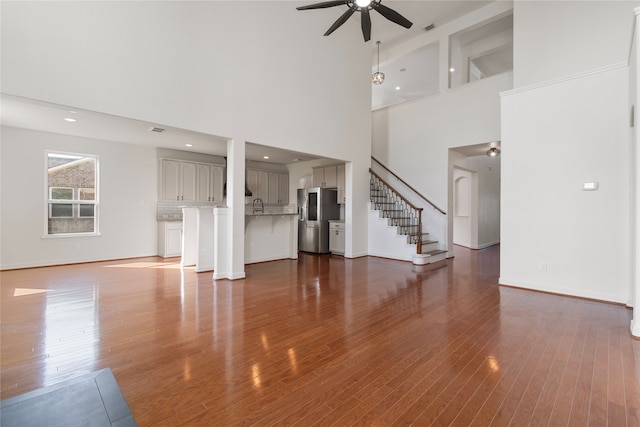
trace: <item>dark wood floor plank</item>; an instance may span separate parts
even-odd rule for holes
[[[178,259],[146,258],[0,272],[0,394],[3,399],[107,367],[111,368],[139,426],[254,426],[291,424],[299,426],[444,425],[638,425],[639,403],[640,343],[629,337],[630,310],[622,306],[497,286],[500,246],[477,251],[455,247],[456,257],[437,266],[414,266],[409,263],[368,257],[351,260],[336,256],[301,254],[299,259],[248,265],[246,279],[213,281],[210,273],[196,273],[193,268],[180,268]]]
[[[528,423],[532,415],[541,394],[543,386],[558,350],[556,343],[560,342],[564,332],[564,310],[561,304],[551,312],[545,311],[544,315],[548,316],[548,320],[554,322],[554,329],[543,337],[545,347],[541,352],[533,354],[528,365],[532,371],[522,371],[499,412],[491,423],[498,425],[506,423]]]
[[[561,381],[566,368],[567,362],[571,356],[573,343],[576,339],[576,335],[581,332],[578,330],[579,323],[575,317],[568,317],[564,326],[564,334],[559,339],[556,353],[545,379],[543,387],[535,404],[535,408],[529,420],[531,425],[547,425],[552,415],[552,408],[553,408],[561,389]]]
[[[569,421],[569,425],[588,425],[588,420],[590,400],[593,382],[593,376],[595,364],[595,355],[598,326],[591,323],[586,337],[578,374],[576,380]]]

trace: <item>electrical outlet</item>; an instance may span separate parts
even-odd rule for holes
[[[538,266],[538,271],[543,272],[547,272],[547,264],[545,263],[539,263]]]
[[[75,243],[75,248],[76,250],[80,250],[80,245],[79,243]]]

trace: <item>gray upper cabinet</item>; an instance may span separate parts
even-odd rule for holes
[[[289,204],[289,173],[267,171],[247,168],[247,185],[251,191],[253,199],[260,198],[266,204]]]
[[[312,178],[314,187],[325,187],[330,188],[337,187],[337,166],[333,165],[335,166],[316,167],[312,169]]]
[[[206,164],[198,164],[198,194],[197,201],[202,202],[211,202],[215,203],[222,202],[223,196],[223,167],[218,165]]]
[[[203,163],[170,159],[161,159],[160,164],[161,178],[160,176],[159,201],[165,201],[188,202],[200,202],[209,203],[222,202],[223,186],[223,175],[224,171],[223,166]]]

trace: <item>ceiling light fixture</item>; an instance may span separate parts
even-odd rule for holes
[[[495,147],[492,147],[486,152],[487,156],[492,157],[496,157],[500,155],[501,151],[501,150]]]
[[[192,147],[193,145],[189,143],[186,143],[185,146],[188,147]]]
[[[269,159],[269,156],[263,156],[263,159]]]
[[[66,117],[68,118],[64,118],[65,121],[70,122],[76,122],[77,120],[72,118]]]
[[[394,10],[381,4],[382,0],[331,0],[309,5],[297,7],[296,10],[322,9],[332,7],[346,5],[348,8],[332,25],[325,33],[324,36],[328,36],[347,21],[355,12],[359,11],[361,15],[361,26],[363,37],[365,42],[369,42],[371,35],[371,22],[370,11],[375,10],[388,20],[393,22],[405,28],[410,28],[413,23]]]
[[[385,75],[379,71],[379,53],[380,41],[376,41],[377,47],[377,70],[376,72],[372,74],[372,83],[375,85],[379,85],[383,83],[384,81]]]

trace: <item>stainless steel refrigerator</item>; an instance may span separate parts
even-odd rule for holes
[[[340,210],[337,200],[337,190],[334,188],[330,189],[326,188],[316,187],[314,188],[298,189],[298,210],[299,214],[298,233],[298,249],[302,251],[316,253],[329,253],[329,225],[328,220],[340,219]]]

